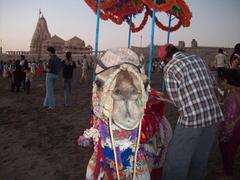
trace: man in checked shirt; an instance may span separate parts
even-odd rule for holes
[[[159,54],[161,59],[166,65],[164,68],[164,78],[166,90],[169,97],[176,107],[178,108],[179,116],[174,132],[173,137],[170,143],[163,171],[163,180],[186,180],[190,179],[199,180],[203,180],[206,175],[208,159],[214,139],[216,124],[224,120],[223,115],[220,107],[214,92],[213,82],[209,73],[207,65],[200,57],[180,52],[176,47],[171,44],[166,44],[160,48]]]

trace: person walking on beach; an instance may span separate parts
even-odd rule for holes
[[[65,58],[62,62],[63,71],[64,85],[64,102],[66,107],[69,106],[71,106],[71,97],[72,83],[73,71],[76,67],[76,65],[74,61],[72,59],[72,53],[70,52],[66,52],[66,60]]]
[[[24,55],[19,56],[21,57],[20,64],[22,72],[22,87],[25,91],[25,84],[26,74],[26,70],[28,67],[28,61],[26,60]]]
[[[222,80],[225,69],[226,63],[226,57],[223,51],[224,50],[220,48],[218,51],[218,53],[215,57],[215,62],[214,60],[215,67],[217,70],[218,74],[218,78],[221,80]]]
[[[169,97],[176,107],[178,108],[179,116],[174,132],[173,137],[170,143],[163,169],[163,180],[184,180],[188,179],[201,180],[205,179],[208,160],[215,134],[215,124],[219,122],[223,121],[223,115],[214,91],[213,83],[209,73],[208,68],[204,61],[199,57],[195,55],[190,55],[180,52],[173,44],[166,44],[160,48],[159,54],[160,58],[166,65],[164,68],[164,78],[166,90]]]
[[[55,81],[58,79],[58,75],[61,69],[61,62],[60,58],[56,56],[55,52],[55,48],[53,47],[48,47],[47,50],[50,57],[50,58],[48,62],[48,66],[47,71],[45,84],[46,88],[46,94],[43,105],[44,107],[48,107],[48,109],[55,109],[55,105],[54,90]]]
[[[23,74],[22,70],[21,69],[20,60],[16,60],[15,65],[15,67],[12,73],[12,77],[11,92],[14,92],[15,90],[16,87],[16,92],[20,92],[20,88],[22,80]]]

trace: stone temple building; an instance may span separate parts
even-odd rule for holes
[[[30,46],[30,54],[46,54],[46,51],[47,47],[52,46],[56,49],[56,53],[59,54],[63,54],[68,51],[70,51],[74,54],[91,54],[93,48],[89,45],[85,46],[85,42],[81,39],[76,36],[66,41],[64,40],[60,37],[56,35],[51,36],[50,31],[49,33],[48,26],[46,20],[43,15],[41,15],[38,20],[36,28],[32,37],[31,43]]]

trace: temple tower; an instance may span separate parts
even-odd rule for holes
[[[44,41],[49,39],[51,38],[51,34],[49,32],[48,28],[47,23],[43,15],[39,17],[36,28],[32,37],[31,43],[30,46],[30,53],[33,54],[40,54],[44,51],[46,50],[42,49],[42,45]]]

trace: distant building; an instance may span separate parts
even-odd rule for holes
[[[42,52],[45,53],[46,53],[46,49],[50,46],[54,47],[57,53],[59,54],[63,54],[64,52],[64,45],[65,41],[63,39],[56,35],[55,35],[50,38],[44,41],[42,45]]]
[[[33,54],[46,54],[46,51],[47,47],[52,46],[56,49],[56,53],[59,54],[63,54],[68,51],[70,51],[74,54],[91,54],[93,49],[90,45],[86,46],[84,41],[76,36],[66,41],[64,40],[60,37],[56,35],[55,35],[51,37],[51,35],[48,29],[47,23],[46,20],[43,15],[38,19],[37,25],[32,38],[30,46],[30,53]]]
[[[81,54],[81,52],[86,51],[84,52],[91,51],[92,51],[92,47],[90,45],[86,46],[85,47],[85,42],[79,38],[75,36],[74,37],[64,43],[64,49],[66,53],[66,51],[70,51],[74,54]]]
[[[179,41],[178,46],[179,49],[181,50],[185,48],[185,41]]]
[[[193,48],[197,48],[198,46],[197,41],[194,39],[192,39],[191,44],[192,49]]]
[[[9,55],[26,55],[30,54],[29,51],[6,51],[6,54]]]

